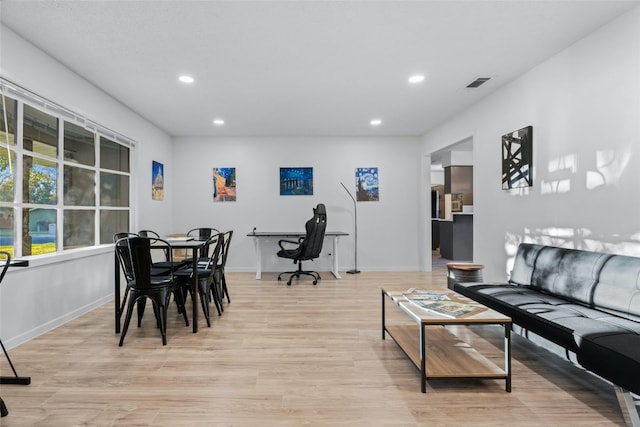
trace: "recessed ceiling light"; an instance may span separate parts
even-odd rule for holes
[[[222,119],[214,119],[213,121],[214,125],[221,126],[225,124],[225,121]]]
[[[381,125],[382,121],[381,119],[373,119],[370,121],[370,125],[374,126],[378,126]]]
[[[188,75],[182,75],[177,79],[183,83],[192,83],[195,81],[193,77]]]
[[[409,77],[408,81],[412,84],[415,84],[423,82],[425,80],[425,76],[421,74],[417,74]]]

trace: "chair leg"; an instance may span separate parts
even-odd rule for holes
[[[128,330],[128,329],[132,315],[134,306],[136,303],[136,301],[132,294],[130,297],[131,297],[129,303],[127,307],[127,312],[125,317],[120,339],[119,344],[119,346],[123,346],[124,338]]]
[[[208,328],[209,327],[211,326],[210,320],[210,316],[208,298],[208,290],[206,286],[207,285],[202,285],[200,289],[200,300],[204,316],[206,320]]]
[[[137,326],[141,328],[141,324],[146,305],[146,298],[142,298],[137,301],[137,307],[138,319]]]
[[[306,271],[302,270],[302,266],[301,261],[296,262],[298,267],[296,271],[289,271],[280,273],[277,280],[281,280],[281,276],[284,274],[291,274],[287,282],[287,285],[290,286],[294,277],[299,279],[301,275],[307,275],[313,277],[313,285],[316,285],[321,278],[318,272],[312,271]]]
[[[226,278],[224,272],[223,272],[221,276],[222,278],[223,296],[226,296],[227,302],[229,303],[231,302],[230,299],[226,282]]]
[[[174,299],[176,303],[176,305],[178,309],[178,313],[182,315],[184,319],[185,323],[185,326],[189,326],[189,323],[186,312],[184,295],[181,289],[177,288],[173,290]]]

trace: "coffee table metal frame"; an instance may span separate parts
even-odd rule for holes
[[[393,338],[395,342],[420,371],[421,392],[426,393],[426,383],[427,379],[444,378],[471,378],[504,379],[506,392],[511,392],[511,333],[512,319],[492,310],[478,303],[468,300],[483,309],[479,314],[461,318],[454,318],[430,312],[416,306],[404,298],[401,291],[386,291],[383,287],[382,292],[382,340],[388,334]],[[481,355],[469,345],[452,345],[445,348],[445,354],[440,351],[430,351],[426,329],[430,326],[462,325],[467,326],[488,324],[501,325],[504,329],[504,365],[503,369]],[[386,325],[386,309],[385,305],[387,301],[400,309],[418,326]],[[458,343],[463,343],[460,339],[447,332],[445,327],[430,330],[430,336],[434,335],[439,340],[447,335]],[[464,365],[471,367],[467,371],[465,366],[451,366],[451,360],[465,360]],[[439,352],[442,357],[436,363],[428,364],[429,358],[438,358]],[[437,369],[443,366],[448,366],[445,371]],[[457,356],[453,357],[454,352],[459,352]]]

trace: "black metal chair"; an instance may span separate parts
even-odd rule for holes
[[[181,312],[188,327],[188,322],[182,294],[179,290],[171,269],[166,276],[152,276],[151,247],[152,239],[156,246],[165,245],[168,249],[171,258],[170,244],[162,239],[154,239],[133,236],[118,240],[115,245],[116,251],[128,282],[130,296],[127,306],[127,310],[120,339],[119,346],[123,345],[133,312],[134,305],[138,304],[138,327],[140,327],[145,303],[147,298],[152,300],[157,325],[161,332],[163,345],[166,345],[167,309],[171,293],[174,293],[176,300],[181,307]]]
[[[221,302],[221,309],[222,307],[222,300],[226,297],[228,303],[230,303],[230,299],[225,275],[225,268],[228,256],[230,243],[233,235],[233,230],[229,230],[229,231],[222,233],[223,237],[220,259],[217,266],[214,274],[214,278],[218,286],[218,291],[220,296]]]
[[[195,240],[205,242],[212,236],[220,233],[220,231],[214,228],[208,227],[204,227],[200,228],[193,228],[187,232],[187,237],[191,237]],[[210,251],[207,245],[204,245],[201,251],[201,254],[206,254]],[[207,262],[207,256],[200,256],[199,262],[203,263]]]
[[[219,315],[222,313],[221,308],[219,292],[214,284],[214,274],[219,261],[222,248],[223,238],[221,233],[213,234],[202,246],[208,248],[207,257],[200,257],[197,268],[198,284],[198,291],[202,308],[208,327],[212,326],[211,325],[209,309],[210,294],[213,294],[213,300]],[[184,290],[190,291],[194,273],[192,267],[186,267],[175,272],[175,277]],[[191,297],[193,304],[196,304],[195,297],[192,293]],[[181,294],[185,295],[186,291]]]
[[[278,280],[281,280],[282,275],[291,274],[286,284],[290,286],[293,278],[295,277],[299,279],[301,275],[310,275],[313,279],[313,284],[316,285],[321,278],[319,272],[302,270],[302,261],[312,260],[318,258],[321,252],[323,244],[327,219],[325,204],[319,204],[313,210],[314,214],[312,218],[305,223],[306,235],[300,238],[296,241],[290,240],[280,240],[278,243],[281,249],[277,254],[278,257],[291,259],[296,263],[298,267],[296,271],[291,271],[283,272],[278,275]],[[293,245],[297,245],[296,247],[287,249],[283,244]]]
[[[133,279],[133,277],[127,277],[127,275],[131,270],[131,268],[127,269],[122,264],[122,262],[118,256],[117,251],[119,250],[117,245],[114,245],[116,254],[116,260],[120,262],[120,270],[125,276],[126,285],[120,308],[120,313],[123,313],[125,308],[129,293],[129,284]],[[125,232],[118,232],[113,235],[113,240],[114,244],[119,240],[124,239],[130,237],[136,237],[139,235],[135,233]]]
[[[172,252],[171,248],[167,248],[162,246],[161,250],[154,250],[152,253],[152,275],[158,275],[162,276],[167,275],[169,270],[175,271],[186,266],[191,261],[187,259],[176,261],[171,258],[169,252]],[[138,235],[142,237],[147,237],[151,239],[151,244],[154,245],[155,241],[162,240],[160,236],[155,231],[149,230],[139,230]],[[160,257],[154,256],[158,252],[162,253]]]

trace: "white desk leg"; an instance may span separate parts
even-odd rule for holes
[[[262,266],[261,254],[261,250],[259,242],[260,238],[258,237],[254,237],[254,241],[256,250],[257,257],[256,274],[256,280],[261,280]]]
[[[332,274],[333,274],[335,278],[340,279],[341,277],[338,271],[338,258],[339,260],[338,253],[338,236],[333,236],[333,267]]]

